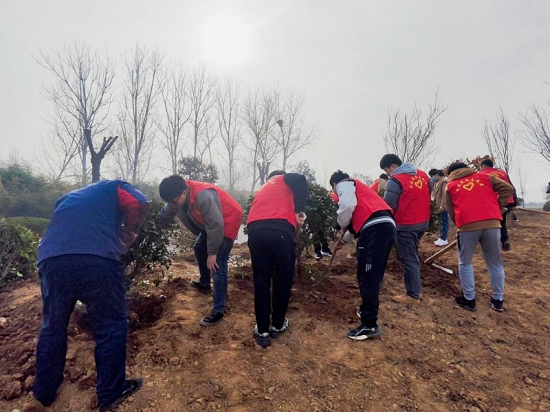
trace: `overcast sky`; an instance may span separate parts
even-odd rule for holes
[[[306,0],[287,1],[237,0],[218,1],[120,0],[85,2],[70,0],[0,0],[0,159],[6,160],[11,151],[28,160],[39,155],[40,139],[48,135],[47,117],[52,105],[44,98],[41,88],[53,80],[33,59],[43,51],[47,53],[66,43],[84,42],[117,60],[136,44],[158,47],[167,60],[180,60],[190,66],[202,63],[222,74],[230,73],[240,79],[244,87],[276,87],[286,90],[291,88],[305,97],[307,120],[318,127],[319,139],[313,147],[292,160],[307,159],[316,171],[318,180],[326,180],[336,168],[378,176],[380,158],[384,153],[383,138],[390,106],[410,113],[415,104],[426,112],[438,89],[441,102],[449,108],[441,117],[435,136],[440,152],[432,167],[443,167],[452,159],[487,154],[481,132],[486,118],[493,121],[499,104],[510,119],[512,134],[521,129],[520,114],[533,104],[543,105],[550,97],[550,3],[546,1],[411,1],[350,1]],[[550,179],[550,165],[540,156],[529,154],[517,143],[515,161],[522,163],[528,178],[527,201],[541,201],[546,184]]]

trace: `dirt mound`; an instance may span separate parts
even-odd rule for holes
[[[510,224],[512,250],[502,255],[506,265],[507,284],[504,313],[496,313],[489,307],[490,291],[489,275],[478,251],[475,260],[478,312],[468,312],[456,306],[452,299],[459,291],[456,251],[452,251],[438,259],[437,263],[454,271],[452,275],[424,265],[422,269],[424,287],[422,304],[414,307],[393,303],[390,296],[403,292],[402,268],[392,255],[381,294],[380,321],[383,331],[382,339],[370,342],[355,342],[346,338],[347,331],[359,323],[355,312],[360,301],[353,250],[349,245],[338,252],[331,272],[321,284],[314,286],[312,281],[328,271],[328,259],[307,258],[295,283],[288,313],[291,328],[267,349],[262,349],[253,343],[254,311],[252,274],[245,246],[236,246],[232,254],[227,317],[219,324],[210,328],[200,327],[198,322],[210,309],[211,297],[188,287],[188,281],[199,277],[191,254],[173,264],[169,278],[156,287],[146,279],[138,285],[138,297],[129,299],[135,322],[128,343],[128,375],[142,375],[145,383],[141,391],[120,407],[120,411],[355,411],[550,411],[550,396],[547,389],[550,384],[550,326],[548,282],[550,270],[544,260],[550,245],[550,217],[518,212],[519,222]],[[36,281],[20,283],[0,293],[0,315],[8,322],[0,330],[0,405],[3,411],[20,408],[32,383],[36,338],[40,325],[40,292]],[[71,320],[66,377],[53,411],[90,411],[95,405],[95,374],[92,339],[79,321]],[[437,236],[428,234],[421,242],[421,255],[423,259],[439,250],[432,244]]]

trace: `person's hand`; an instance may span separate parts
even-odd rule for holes
[[[445,208],[444,207],[440,207],[439,210],[439,212],[441,212],[445,211]]]
[[[299,212],[301,213],[296,213],[296,218],[298,226],[299,225],[303,225],[307,217],[305,213],[303,212]]]
[[[135,241],[137,237],[137,233],[127,230],[121,230],[120,235],[120,239],[122,244],[125,249],[129,248],[134,241]]]
[[[209,270],[213,273],[219,268],[219,265],[217,263],[217,255],[208,255],[207,262],[207,266]]]

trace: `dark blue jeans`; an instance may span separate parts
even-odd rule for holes
[[[213,309],[217,312],[225,312],[228,283],[228,260],[234,241],[224,236],[221,246],[218,251],[216,261],[219,267],[213,275],[213,282],[214,286],[213,297]],[[211,275],[210,271],[207,267],[207,260],[208,256],[207,247],[207,237],[206,232],[201,231],[194,245],[194,252],[197,259],[199,268],[201,285],[205,287],[210,287],[210,281]]]
[[[125,372],[127,325],[126,307],[122,268],[119,262],[93,255],[64,255],[47,259],[39,264],[39,272],[43,303],[43,322],[37,348],[37,371],[33,391],[36,398],[45,405],[53,404],[57,389],[62,384],[67,350],[67,329],[70,316],[78,299],[86,305],[95,344],[95,356],[97,375],[97,395],[100,407],[107,406],[117,398],[126,387]]]
[[[440,239],[445,240],[447,240],[448,234],[449,223],[448,218],[448,213],[449,212],[446,211],[438,213],[438,218],[440,225]]]

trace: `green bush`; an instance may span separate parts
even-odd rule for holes
[[[10,217],[6,219],[8,222],[21,225],[31,230],[37,234],[41,236],[44,234],[47,228],[50,223],[50,219],[33,217],[25,216],[20,216],[16,217]]]
[[[9,223],[4,218],[0,222],[0,287],[10,279],[28,277],[35,273],[36,267],[38,236],[31,230],[20,225]]]
[[[434,201],[430,201],[430,215],[429,226],[427,232],[431,233],[435,233],[439,232],[440,228],[440,224],[438,218],[438,210]]]
[[[543,207],[543,211],[545,211],[550,212],[550,201],[549,201],[545,203]]]
[[[178,230],[179,226],[175,221],[161,230],[155,222],[155,217],[164,204],[154,202],[151,207],[136,240],[122,258],[122,262],[130,268],[129,276],[133,279],[137,274],[144,270],[152,271],[155,269],[162,269],[157,280],[158,283],[165,273],[170,267],[172,262],[171,257],[175,251],[176,247],[174,245],[171,250],[170,240],[173,234]]]

